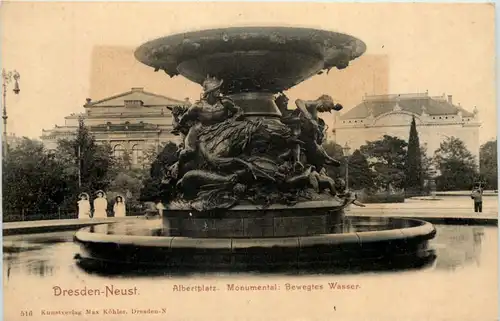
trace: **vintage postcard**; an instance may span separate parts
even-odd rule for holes
[[[495,8],[493,3],[455,3],[159,2],[31,2],[5,1],[1,3],[2,141],[3,320],[12,321],[37,320],[148,320],[349,321],[498,320],[498,207]]]

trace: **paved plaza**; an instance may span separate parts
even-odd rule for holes
[[[492,217],[496,218],[498,215],[498,198],[494,196],[488,196],[483,198],[483,213],[474,213],[473,202],[468,196],[442,196],[435,200],[426,200],[408,199],[403,203],[371,204],[366,204],[365,208],[352,206],[349,210],[350,214],[362,215],[399,216],[404,216],[433,217],[437,216],[452,217]]]
[[[497,225],[498,217],[498,198],[494,196],[483,197],[483,213],[474,213],[472,200],[468,197],[464,196],[441,196],[439,200],[428,200],[408,199],[403,203],[371,204],[366,204],[366,207],[351,206],[347,211],[347,215],[358,216],[404,217],[411,218],[426,219],[435,224],[447,219],[462,219],[471,222],[493,224]],[[111,217],[107,218],[78,220],[77,219],[32,221],[14,222],[3,223],[3,235],[8,235],[66,230],[75,230],[82,227],[105,223],[110,223],[137,218],[137,216],[131,216],[123,218],[115,218]]]

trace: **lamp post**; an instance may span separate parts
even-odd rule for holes
[[[3,142],[3,153],[4,159],[7,155],[8,146],[7,127],[7,117],[8,119],[7,112],[6,101],[7,85],[11,83],[14,79],[14,85],[13,92],[17,95],[20,91],[19,84],[20,74],[16,70],[7,72],[4,68],[2,71],[2,76],[3,98],[3,112],[2,116],[3,122],[3,133],[4,137]]]
[[[350,149],[351,149],[346,142],[344,146],[342,148],[346,163],[345,172],[346,190],[348,190],[349,186],[348,180],[349,178],[349,163]]]

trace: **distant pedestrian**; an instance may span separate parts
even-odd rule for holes
[[[158,215],[161,217],[163,217],[163,212],[165,208],[165,207],[161,201],[158,201],[156,204],[156,208],[158,211]]]
[[[115,202],[113,206],[114,217],[126,217],[126,208],[124,200],[122,196],[118,196],[115,198]]]
[[[477,214],[478,212],[481,213],[482,211],[482,203],[483,190],[481,186],[480,185],[476,185],[473,189],[471,195],[471,199],[473,199],[474,205],[474,210]]]
[[[158,212],[158,211],[154,202],[146,202],[145,205],[145,215],[146,219],[152,218],[157,216]]]

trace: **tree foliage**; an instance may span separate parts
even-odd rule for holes
[[[353,154],[349,158],[349,187],[354,190],[360,190],[365,189],[370,190],[375,187],[374,174],[370,168],[369,164],[366,158],[359,150],[355,150]]]
[[[497,156],[497,140],[495,139],[487,142],[481,146],[480,151],[480,173],[481,177],[486,183],[486,188],[491,189],[498,189],[498,179]]]
[[[438,190],[467,190],[471,188],[477,177],[477,164],[474,156],[467,149],[463,141],[455,137],[448,137],[445,141],[441,142],[440,147],[435,151],[434,160],[436,166],[439,170],[440,174],[437,179],[436,185]]]
[[[57,160],[65,163],[69,172],[74,178],[74,182],[78,183],[78,169],[80,166],[81,182],[81,188],[75,188],[84,192],[94,191],[108,188],[110,181],[110,171],[114,163],[111,147],[108,145],[98,145],[93,137],[83,123],[83,120],[80,120],[79,127],[75,138],[68,140],[59,140],[56,152]]]
[[[174,142],[168,142],[163,148],[161,152],[157,154],[156,158],[152,161],[148,176],[144,179],[140,193],[140,201],[149,201],[168,200],[173,191],[168,189],[168,187],[172,188],[172,186],[162,184],[162,180],[165,175],[165,170],[172,165],[178,160],[178,147]]]
[[[48,152],[39,141],[24,138],[16,147],[9,149],[9,153],[2,163],[3,205],[4,210],[11,211],[20,211],[26,209],[34,213],[39,212],[46,212],[56,210],[59,204],[62,203],[70,190],[70,184],[67,173],[64,168],[55,158],[53,154]]]
[[[421,164],[421,168],[422,176],[423,180],[428,180],[432,178],[433,176],[432,169],[433,171],[433,158],[428,156],[427,155],[428,152],[426,144],[420,146]]]
[[[411,122],[409,138],[405,162],[405,188],[407,193],[414,194],[418,194],[422,192],[423,188],[423,184],[422,159],[420,143],[418,134],[416,126],[415,118],[413,117]]]
[[[406,149],[408,144],[403,140],[393,136],[384,135],[382,139],[374,141],[369,141],[364,145],[360,147],[360,150],[368,160],[369,164],[375,175],[374,181],[377,188],[388,191],[392,188],[401,188],[404,186]]]
[[[337,160],[340,161],[341,165],[337,167],[329,165],[326,165],[325,167],[329,176],[333,178],[341,177],[345,177],[345,164],[342,146],[332,141],[328,141],[323,144],[323,148],[324,148],[328,155]]]
[[[60,140],[54,154],[56,160],[63,169],[65,173],[68,187],[66,197],[64,201],[60,206],[65,207],[74,207],[77,197],[81,192],[85,192],[92,196],[92,193],[98,190],[107,190],[114,174],[113,169],[115,162],[112,155],[112,150],[110,146],[106,144],[98,144],[80,118],[76,137],[72,139]]]

